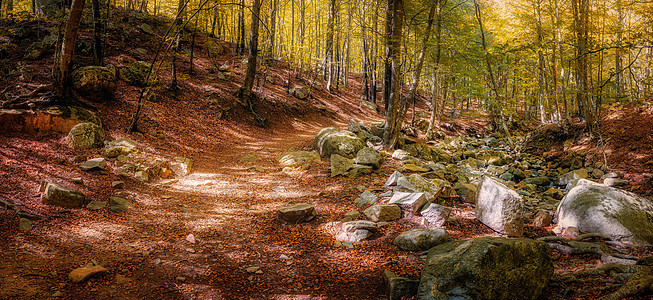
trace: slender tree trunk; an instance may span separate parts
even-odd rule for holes
[[[258,45],[259,17],[261,5],[260,0],[253,0],[252,15],[252,19],[250,31],[250,44],[247,67],[244,81],[238,93],[241,98],[246,99],[251,107],[251,98],[253,85],[256,74],[258,51]]]
[[[61,55],[59,63],[59,71],[58,86],[61,90],[62,95],[65,97],[71,96],[71,79],[70,77],[76,42],[77,38],[77,34],[81,19],[85,2],[85,0],[72,0],[71,7],[61,46]]]
[[[325,65],[327,78],[326,89],[333,94],[334,88],[333,89],[334,72],[333,62],[334,58],[334,26],[336,14],[336,0],[330,0],[329,4],[329,8],[327,25],[326,48],[325,61]]]
[[[615,51],[615,96],[617,101],[621,101],[623,96],[623,87],[622,64],[622,54],[623,50],[621,49],[622,43],[622,39],[624,28],[624,20],[623,11],[622,0],[616,0],[616,6],[618,17],[618,22],[617,26],[616,39],[617,47]]]
[[[434,1],[430,9],[427,24],[422,42],[421,49],[418,58],[417,64],[414,71],[411,84],[409,88],[408,93],[399,118],[403,120],[408,107],[412,102],[413,106],[413,113],[412,117],[411,124],[414,124],[415,114],[415,106],[417,89],[419,85],[421,73],[422,68],[424,60],[424,55],[426,51],[430,37],[431,29],[433,22],[435,12],[439,1]],[[445,2],[448,0],[444,0]]]
[[[271,16],[270,23],[269,40],[267,52],[269,56],[269,58],[274,59],[275,36],[276,24],[276,18],[278,7],[278,0],[272,0]]]
[[[442,11],[444,6],[438,3],[437,9],[436,26],[436,42],[435,57],[433,77],[433,94],[431,100],[432,111],[428,129],[427,130],[427,138],[433,138],[433,134],[435,119],[436,114],[437,116],[437,101],[439,100],[438,91],[438,78],[440,70],[441,52],[441,46],[442,42],[441,33],[443,15]]]
[[[102,28],[102,24],[100,10],[100,5],[99,0],[93,0],[93,31],[94,35],[93,50],[94,64],[98,66],[103,66],[103,60],[102,41],[101,36],[103,31]]]
[[[244,0],[240,0],[240,8],[238,16],[238,36],[237,51],[238,55],[243,55],[245,50],[245,28],[244,15],[245,5]]]
[[[541,0],[534,0],[532,2],[535,16],[536,16],[537,45],[538,49],[537,51],[538,57],[538,103],[539,107],[540,123],[546,123],[545,96],[545,85],[544,81],[545,77],[544,61],[543,48],[543,34],[541,16]]]
[[[404,17],[404,5],[403,0],[387,0],[387,6],[389,10],[389,26],[385,27],[388,31],[387,50],[387,62],[390,66],[386,66],[386,70],[390,70],[390,74],[385,74],[391,76],[391,80],[386,80],[386,84],[390,83],[388,101],[388,106],[386,111],[384,137],[383,135],[384,146],[391,149],[395,147],[396,143],[401,127],[402,120],[400,119],[401,101],[401,88],[400,84],[401,72],[401,55],[402,33]]]

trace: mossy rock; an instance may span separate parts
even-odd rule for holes
[[[72,72],[72,78],[73,88],[84,97],[93,100],[111,99],[116,89],[116,71],[114,66],[108,65],[107,67],[95,66],[89,66],[78,68]]]
[[[121,79],[131,85],[142,87],[148,84],[152,84],[156,83],[156,78],[152,75],[150,75],[149,82],[146,78],[151,65],[149,63],[142,61],[136,61],[121,69],[119,73]]]
[[[86,122],[75,125],[70,131],[67,137],[68,143],[71,148],[79,150],[82,150],[95,147],[99,147],[103,145],[105,134],[101,127],[93,123]]]

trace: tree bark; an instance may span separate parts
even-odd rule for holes
[[[386,84],[392,84],[386,89],[389,93],[388,100],[388,104],[385,116],[385,127],[383,139],[385,147],[392,149],[395,147],[396,143],[401,127],[402,120],[400,119],[401,99],[401,88],[400,84],[401,68],[401,56],[402,34],[404,17],[403,0],[387,0],[388,14],[389,19],[388,22],[389,26],[385,27],[388,31],[387,50],[387,62],[386,70],[391,71],[386,76]]]
[[[93,19],[94,23],[93,28],[94,32],[93,54],[94,60],[94,64],[98,66],[103,66],[103,53],[101,36],[102,32],[102,26],[100,10],[100,5],[99,0],[93,0]]]
[[[327,26],[326,47],[325,62],[325,66],[327,74],[327,79],[326,88],[329,92],[333,93],[334,89],[333,87],[334,73],[333,61],[334,57],[334,28],[336,13],[336,0],[330,0],[329,4],[329,8]]]
[[[59,63],[59,72],[58,85],[61,91],[61,94],[65,97],[69,97],[71,94],[71,79],[70,77],[77,35],[78,30],[85,2],[85,0],[73,0],[71,6],[69,17],[65,28],[64,35],[61,46],[61,57]]]
[[[245,77],[243,84],[238,92],[239,96],[247,101],[251,108],[251,99],[253,85],[256,73],[258,52],[259,18],[261,4],[260,0],[253,0],[252,15],[252,19],[250,31],[250,44],[247,67]]]

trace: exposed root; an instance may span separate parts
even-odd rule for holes
[[[634,274],[630,280],[623,285],[617,291],[602,298],[602,300],[616,300],[634,296],[642,296],[648,294],[653,293],[653,268],[647,266],[643,266],[638,272]]]

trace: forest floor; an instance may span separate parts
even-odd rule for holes
[[[355,208],[353,202],[364,189],[380,189],[399,163],[390,159],[375,173],[355,178],[330,178],[327,160],[314,164],[307,170],[284,171],[276,159],[280,154],[296,150],[310,150],[313,137],[322,128],[330,126],[345,127],[351,118],[370,124],[381,122],[383,117],[359,102],[360,81],[352,77],[348,88],[331,95],[318,85],[308,100],[300,100],[287,93],[287,87],[304,86],[314,79],[323,86],[322,81],[309,73],[299,74],[277,60],[269,63],[262,77],[270,76],[272,82],[260,81],[254,91],[260,96],[254,103],[258,113],[267,120],[267,126],[259,127],[250,113],[232,96],[242,81],[244,66],[228,52],[214,59],[196,52],[195,75],[189,75],[188,56],[182,58],[180,87],[177,92],[166,89],[171,75],[167,67],[160,72],[157,96],[147,103],[137,133],[126,134],[140,89],[119,81],[115,99],[99,103],[83,102],[96,110],[102,121],[109,140],[126,137],[137,141],[142,151],[170,158],[180,155],[194,160],[193,172],[168,184],[146,183],[118,176],[114,165],[106,172],[82,172],[72,160],[77,154],[99,157],[98,149],[75,151],[67,147],[64,135],[56,133],[28,134],[5,132],[0,134],[0,197],[22,204],[23,210],[42,216],[30,231],[18,231],[18,217],[0,207],[0,298],[15,299],[96,299],[385,299],[382,271],[388,269],[402,276],[419,279],[423,263],[419,253],[401,251],[390,242],[400,232],[417,227],[409,220],[403,219],[382,228],[379,238],[349,247],[336,241],[323,224],[341,220],[345,213]],[[653,120],[653,110],[641,105],[615,109],[607,114],[603,129],[609,163],[635,179],[653,171],[650,125]],[[41,204],[38,187],[41,180],[51,180],[81,190],[89,200],[106,200],[111,196],[119,195],[133,199],[135,207],[118,215],[108,210],[62,209]],[[126,43],[124,39],[147,40],[145,34],[135,29],[135,23],[126,23],[123,29],[130,35],[114,35],[107,61],[119,66],[132,59],[147,60],[154,56],[155,43],[140,44],[146,54]],[[446,225],[454,240],[482,236],[500,236],[474,219],[472,206],[461,203],[450,203],[459,222]],[[283,225],[275,220],[275,210],[296,203],[313,203],[319,215],[310,222],[299,225]],[[52,57],[22,64],[21,82],[48,84]],[[600,264],[594,256],[567,256],[554,252],[556,274]],[[486,120],[464,116],[445,120],[455,131],[444,131],[450,136],[472,132],[485,133]],[[70,283],[69,271],[90,263],[101,265],[108,269],[107,273],[81,284]],[[231,65],[234,80],[217,80],[218,67],[223,64]],[[8,93],[22,94],[26,89],[6,81],[0,87]],[[642,194],[650,194],[650,184],[641,179],[642,184],[627,188]],[[572,297],[591,299],[609,292],[597,290]],[[556,289],[548,289],[543,298],[554,299],[560,296]],[[111,182],[122,179],[127,185],[122,189],[113,189]],[[542,230],[528,226],[526,234],[539,235]],[[15,67],[21,60],[18,52],[9,58]],[[17,48],[25,49],[33,39],[23,41]],[[69,183],[71,178],[82,177],[82,184]],[[199,35],[197,43],[202,44],[207,37]],[[597,149],[590,143],[576,146]],[[82,57],[78,63],[88,63],[88,58]],[[651,254],[646,249],[634,254]],[[258,267],[258,274],[248,267]]]

